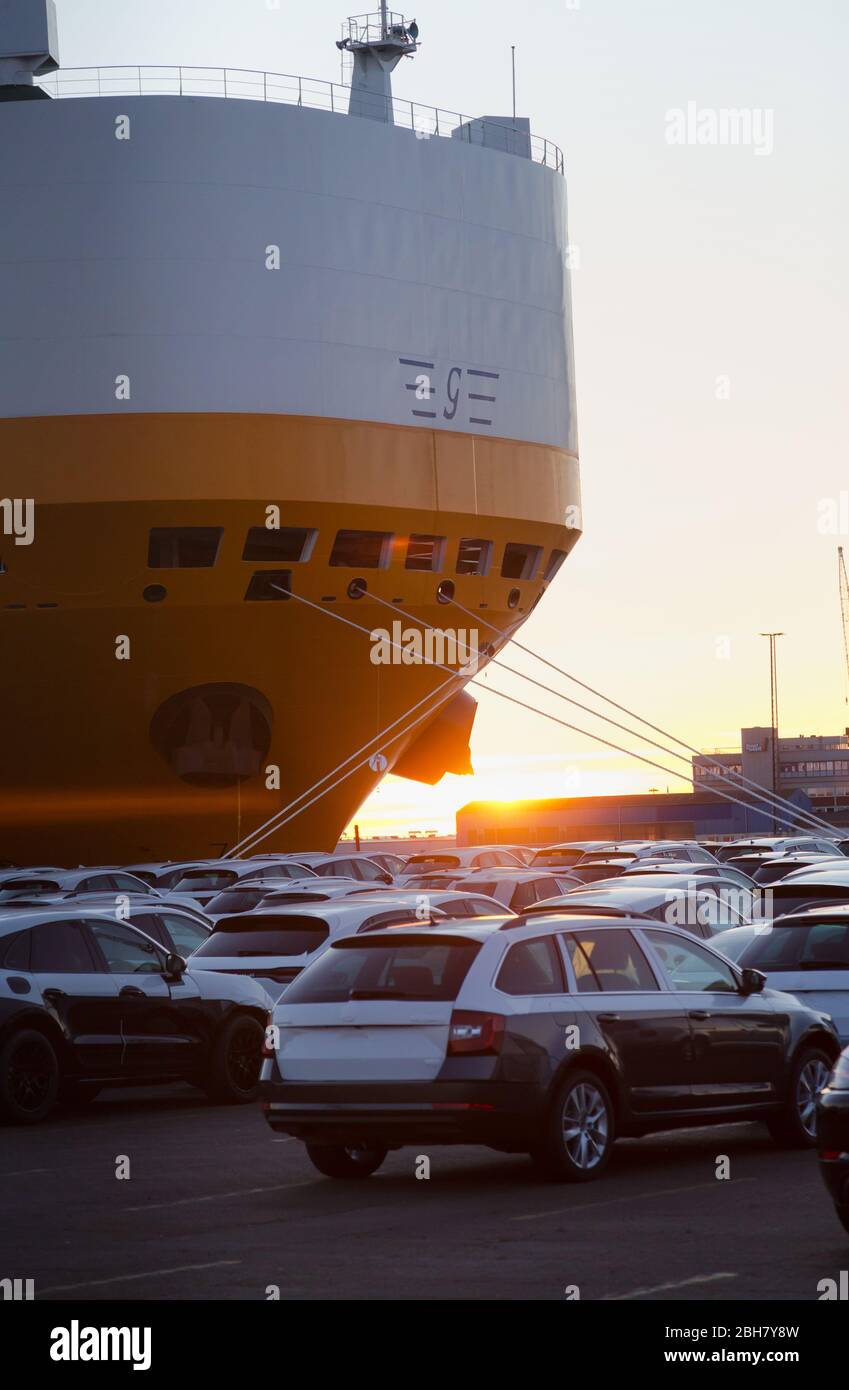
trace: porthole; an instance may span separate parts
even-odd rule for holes
[[[444,580],[437,586],[437,599],[440,604],[447,604],[453,600],[455,592],[455,586],[453,580]]]
[[[160,585],[148,585],[143,591],[143,595],[144,600],[150,603],[157,603],[163,601],[167,595],[167,591],[165,587]]]
[[[518,605],[522,594],[518,588],[512,588],[507,599],[508,608],[515,609]]]
[[[363,597],[366,593],[368,589],[367,581],[360,577],[351,580],[347,588],[347,593],[349,598],[353,600],[357,600]]]

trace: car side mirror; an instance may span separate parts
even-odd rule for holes
[[[744,995],[756,994],[762,992],[766,983],[766,976],[761,972],[752,968],[743,968],[741,972],[740,993]]]
[[[169,979],[179,980],[184,973],[187,967],[186,960],[178,954],[174,953],[170,953],[166,956],[164,975]]]

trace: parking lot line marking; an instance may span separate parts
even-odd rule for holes
[[[229,1192],[197,1196],[166,1202],[153,1203],[123,1208],[127,1212],[144,1212],[206,1202],[222,1201],[227,1199],[300,1188],[307,1186],[311,1187],[319,1184],[317,1179],[308,1179],[297,1182],[250,1189],[241,1189]]]
[[[683,1194],[688,1192],[701,1191],[753,1182],[755,1178],[742,1178],[729,1182],[719,1183],[715,1181],[671,1189],[646,1192],[630,1196],[610,1199],[589,1204],[568,1206],[537,1213],[520,1215],[511,1217],[511,1221],[532,1221],[566,1214],[576,1215],[627,1202],[632,1205],[637,1201]]]
[[[720,1273],[710,1275],[694,1276],[679,1282],[668,1282],[618,1295],[604,1295],[602,1301],[624,1301],[682,1288],[725,1280],[731,1280],[740,1277],[735,1273]]]
[[[194,1264],[166,1269],[124,1275],[107,1278],[57,1286],[52,1286],[39,1291],[39,1296],[52,1293],[73,1291],[79,1289],[118,1283],[147,1278],[161,1277],[184,1272],[198,1271],[216,1267],[237,1265],[242,1264],[242,1260],[220,1260],[202,1264]]]

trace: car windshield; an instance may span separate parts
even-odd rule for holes
[[[333,946],[290,986],[286,994],[286,1003],[323,1003],[362,999],[453,1001],[480,947],[475,941],[428,942],[402,937],[387,943],[377,938],[367,945],[365,939],[352,944],[341,942]]]
[[[329,937],[329,927],[325,920],[293,914],[261,916],[256,915],[230,919],[216,927],[194,954],[193,958],[230,957],[297,956],[314,953]]]
[[[849,970],[849,923],[842,921],[818,921],[805,925],[788,923],[782,927],[780,922],[756,935],[740,956],[740,965],[752,967],[765,971],[834,969]]]

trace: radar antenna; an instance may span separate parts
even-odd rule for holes
[[[349,114],[363,116],[390,124],[394,124],[391,78],[391,73],[403,57],[412,57],[418,48],[419,27],[414,19],[408,23],[402,15],[388,10],[386,0],[382,0],[379,12],[350,17],[343,26],[343,36],[336,47],[353,58]]]

